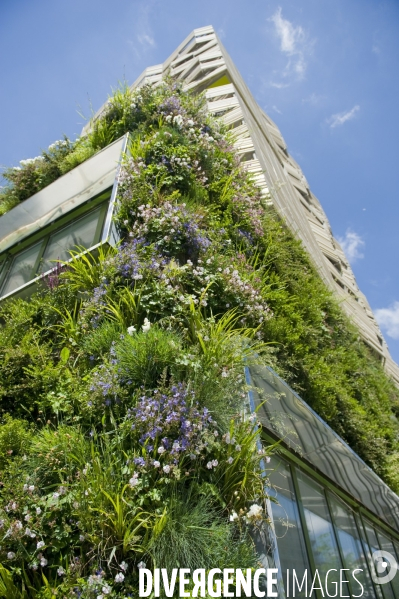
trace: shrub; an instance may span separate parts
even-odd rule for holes
[[[179,373],[182,369],[179,365],[178,359],[182,351],[181,341],[177,335],[171,332],[164,330],[153,324],[148,331],[132,332],[132,334],[125,334],[124,338],[116,342],[115,351],[121,375],[134,386],[142,385],[146,388],[151,388],[159,383],[161,377],[179,377]]]
[[[8,415],[4,415],[3,421],[0,425],[0,470],[4,469],[9,461],[15,457],[24,455],[29,449],[31,438],[31,431],[27,420],[15,419]]]

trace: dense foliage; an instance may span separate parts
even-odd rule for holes
[[[117,221],[123,241],[118,249],[102,249],[98,256],[76,257],[47,281],[48,289],[37,293],[30,301],[14,300],[1,305],[0,352],[0,529],[0,561],[8,568],[0,570],[0,596],[50,594],[56,586],[60,594],[86,597],[123,596],[135,592],[139,566],[252,567],[258,562],[248,531],[265,520],[262,466],[266,461],[252,417],[246,418],[243,361],[257,360],[272,365],[386,481],[397,488],[399,394],[319,277],[300,244],[264,200],[234,152],[231,135],[205,113],[203,98],[186,94],[172,81],[155,88],[146,86],[137,92],[117,91],[87,137],[65,144],[8,176],[12,183],[3,196],[3,204],[20,201],[51,180],[44,178],[46,155],[55,156],[54,179],[129,130],[132,138],[120,177]]]

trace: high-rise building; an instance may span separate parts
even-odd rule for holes
[[[359,329],[364,341],[379,357],[389,374],[399,385],[399,368],[391,357],[386,343],[366,298],[359,288],[350,265],[338,241],[334,238],[328,219],[319,200],[314,196],[300,167],[289,153],[282,135],[275,123],[258,105],[212,27],[205,27],[193,31],[178,47],[164,63],[147,68],[131,87],[136,88],[147,82],[157,83],[168,73],[182,81],[187,89],[200,92],[206,90],[209,111],[236,130],[236,148],[246,163],[248,170],[254,174],[260,187],[292,230],[304,244],[320,274],[342,303],[343,307]]]
[[[301,582],[305,571],[309,571],[308,592],[316,569],[324,581],[329,572],[345,570],[337,593],[330,587],[331,596],[359,596],[384,599],[399,597],[399,577],[379,586],[373,555],[378,551],[387,551],[399,562],[399,499],[357,455],[269,368],[247,368],[247,381],[253,388],[248,397],[253,409],[260,400],[257,390],[263,389],[269,401],[260,410],[265,438],[270,441],[283,441],[279,458],[274,458],[270,468],[271,496],[277,495],[278,503],[270,502],[271,533],[267,539],[258,540],[266,564],[279,568],[279,597],[306,597],[305,588],[292,593],[292,569]],[[266,200],[272,204],[293,232],[302,242],[322,278],[340,301],[367,344],[384,365],[387,372],[399,386],[399,368],[392,359],[367,300],[358,287],[350,265],[332,232],[326,215],[319,201],[312,193],[300,168],[290,155],[280,131],[270,118],[258,106],[212,27],[194,30],[163,64],[147,68],[131,88],[138,88],[145,83],[157,84],[168,74],[182,81],[187,89],[205,93],[209,111],[234,129],[236,149],[247,169],[252,173]],[[41,275],[51,271],[51,259],[67,259],[69,250],[78,245],[93,249],[104,243],[114,244],[117,238],[112,219],[118,184],[118,162],[126,147],[126,136],[112,144],[41,191],[14,208],[0,219],[0,298],[28,294]],[[358,577],[365,591],[347,574],[359,568]],[[319,589],[312,596],[324,596]]]

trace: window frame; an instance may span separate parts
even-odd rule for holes
[[[72,222],[77,221],[87,216],[92,212],[100,208],[93,244],[84,251],[89,251],[95,248],[100,243],[107,243],[103,238],[104,229],[108,221],[108,216],[111,205],[113,205],[113,187],[110,187],[99,194],[88,200],[80,206],[57,219],[44,228],[37,231],[19,243],[12,246],[0,256],[0,302],[13,296],[17,297],[26,295],[34,284],[40,282],[51,274],[57,266],[56,264],[51,268],[41,273],[39,271],[46,249],[53,234],[57,233],[68,227]],[[41,247],[32,270],[34,274],[30,280],[16,288],[6,294],[2,295],[3,290],[7,284],[12,267],[17,256],[30,247],[38,243],[41,243]]]

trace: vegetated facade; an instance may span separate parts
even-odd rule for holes
[[[0,320],[0,410],[0,530],[0,596],[50,594],[54,588],[64,596],[123,596],[137,592],[138,567],[247,568],[261,563],[280,567],[279,594],[284,597],[287,569],[325,576],[328,569],[361,568],[365,597],[399,597],[396,579],[381,587],[373,581],[372,553],[381,548],[399,557],[399,500],[379,476],[397,491],[399,391],[387,373],[398,381],[397,372],[364,297],[359,292],[346,259],[330,233],[326,217],[288,153],[274,124],[258,109],[211,27],[191,34],[166,63],[147,70],[131,89],[117,90],[77,141],[61,140],[38,157],[6,172],[10,185],[0,197]],[[343,585],[344,596],[359,593],[353,581]],[[343,313],[336,296],[343,298],[354,323]],[[306,399],[306,405],[282,379]]]

